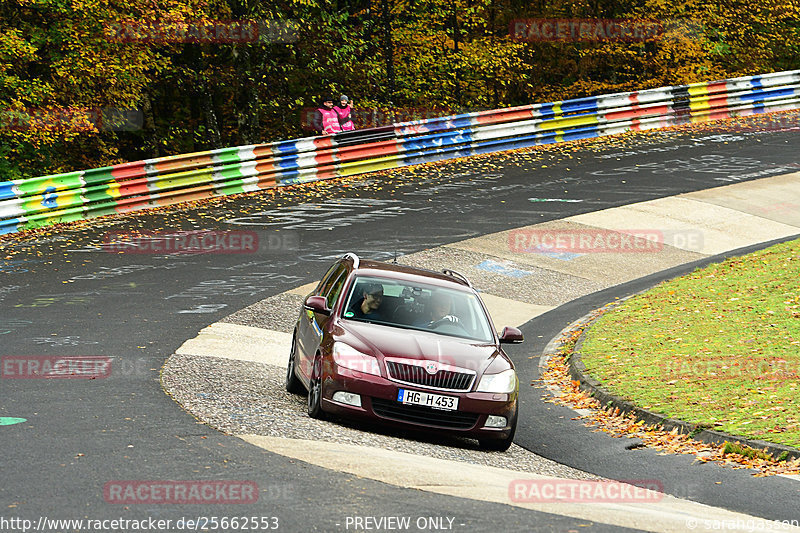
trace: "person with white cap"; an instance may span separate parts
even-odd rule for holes
[[[346,95],[341,95],[339,105],[334,106],[334,111],[336,111],[342,131],[351,131],[355,129],[354,124],[351,118],[351,114],[352,108],[350,104],[349,99]]]

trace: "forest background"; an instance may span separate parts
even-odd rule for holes
[[[348,94],[354,101],[357,126],[362,127],[435,116],[800,68],[800,0],[479,0],[24,0],[0,0],[0,181],[115,164],[125,161],[308,136],[308,117],[324,95]],[[656,39],[546,39],[534,31],[543,19],[657,22],[660,31]],[[539,19],[521,32],[514,33],[520,19]]]

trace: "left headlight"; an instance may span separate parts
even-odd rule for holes
[[[515,391],[517,387],[517,378],[516,373],[512,368],[496,374],[484,374],[479,383],[477,390],[478,392],[501,393],[511,393]]]
[[[346,368],[364,373],[380,376],[380,367],[378,361],[375,357],[362,353],[351,346],[341,342],[335,342],[333,348],[333,358],[337,365]]]

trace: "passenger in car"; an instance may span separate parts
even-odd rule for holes
[[[434,327],[445,322],[459,324],[459,318],[452,314],[452,300],[450,296],[441,292],[436,292],[431,297],[428,308],[428,317],[417,323],[417,325],[427,327]]]
[[[379,320],[383,319],[381,310],[381,306],[383,299],[383,288],[381,284],[377,283],[370,283],[364,287],[362,298],[356,301],[355,305],[351,309],[355,318],[377,319]]]

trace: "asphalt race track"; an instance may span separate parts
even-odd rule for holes
[[[363,257],[382,259],[505,229],[726,184],[798,171],[798,131],[724,131],[719,127],[636,135],[458,161],[299,187],[260,196],[245,196],[47,230],[29,238],[4,241],[0,255],[0,356],[103,356],[111,359],[111,374],[98,379],[12,379],[5,370],[0,385],[0,417],[24,417],[25,423],[1,426],[0,531],[22,530],[6,520],[75,519],[171,519],[234,516],[277,517],[278,531],[337,531],[382,530],[353,526],[353,517],[433,517],[426,530],[485,531],[614,531],[618,528],[550,514],[403,489],[302,463],[272,454],[198,423],[161,390],[158,373],[165,359],[206,325],[264,298],[319,279],[334,257],[353,250]],[[629,443],[590,431],[571,419],[571,411],[540,402],[541,391],[527,389],[522,392],[522,418],[516,442],[529,450],[581,470],[616,479],[666,479],[666,491],[677,496],[770,519],[800,519],[800,482],[784,478],[755,478],[746,472],[707,465],[690,467],[691,458],[658,455],[650,449],[623,450]],[[260,487],[257,505],[128,505],[106,503],[103,486],[117,480],[194,480],[251,480]],[[254,231],[260,246],[254,253],[177,254],[119,253],[103,245],[110,234],[133,231]],[[529,341],[508,351],[518,365],[537,364],[529,358],[569,322],[615,298],[646,288],[653,280],[644,279],[588,296],[536,318],[522,329]],[[78,531],[75,527],[50,527],[39,531]]]

